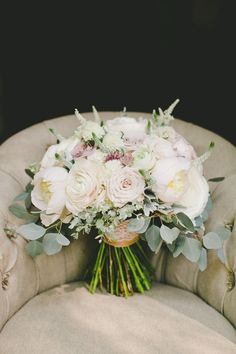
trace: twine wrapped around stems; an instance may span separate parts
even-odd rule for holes
[[[138,241],[139,239],[139,234],[138,234],[134,232],[130,232],[128,229],[128,225],[129,221],[124,221],[117,226],[114,231],[111,239],[107,234],[104,238],[104,242],[114,247],[127,247],[132,245]]]

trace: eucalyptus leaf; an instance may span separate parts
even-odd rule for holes
[[[62,246],[59,242],[58,244],[57,235],[59,234],[55,233],[49,233],[45,235],[43,239],[43,248],[44,252],[48,255],[52,255],[57,253],[61,251],[62,247]]]
[[[178,236],[180,232],[180,230],[175,227],[173,228],[172,229],[163,224],[160,229],[160,233],[161,237],[167,244],[171,244]]]
[[[211,197],[209,197],[205,208],[209,213],[212,209],[213,207],[213,205]]]
[[[223,241],[228,239],[231,235],[231,231],[223,225],[219,225],[215,230],[215,231]]]
[[[208,179],[208,182],[220,182],[224,180],[226,178],[224,177],[214,177],[216,178],[212,178]]]
[[[65,236],[60,233],[58,233],[56,237],[58,243],[62,245],[63,246],[67,246],[71,243],[70,242]]]
[[[159,250],[162,244],[162,240],[160,234],[160,229],[158,226],[154,225],[153,225],[149,227],[145,234],[145,238],[148,244],[148,245],[152,251],[157,253]]]
[[[187,237],[180,235],[179,236],[176,241],[175,246],[174,252],[173,253],[173,257],[175,258],[179,256],[182,252],[184,247],[185,239]]]
[[[188,230],[194,232],[194,226],[192,221],[187,215],[182,212],[178,213],[177,212],[176,216],[179,223]]]
[[[28,192],[25,192],[21,193],[14,198],[14,201],[23,201],[28,197],[29,193]]]
[[[208,213],[207,209],[205,209],[201,215],[201,217],[203,221],[203,222],[207,221],[209,216]]]
[[[25,220],[27,222],[36,222],[38,220],[38,216],[34,215],[32,215],[26,210],[25,206],[16,203],[9,206],[9,210],[12,214],[21,219]]]
[[[145,233],[148,228],[150,224],[150,218],[146,218],[145,221],[144,226],[137,232],[140,234],[141,234]]]
[[[203,224],[203,220],[201,216],[198,217],[194,219],[195,227],[196,228],[201,228]]]
[[[36,240],[40,238],[45,234],[46,230],[44,227],[37,225],[33,223],[29,223],[29,224],[22,225],[16,230],[17,232],[18,233],[26,239],[29,240]]]
[[[135,219],[131,219],[128,224],[128,231],[133,232],[137,232],[143,228],[145,224],[145,219],[143,218],[133,218]]]
[[[208,249],[218,249],[222,247],[222,242],[220,238],[216,232],[210,232],[203,236],[203,242],[204,246]]]
[[[196,262],[199,260],[201,252],[202,247],[201,242],[193,238],[186,237],[182,253],[188,260],[192,262]]]
[[[223,248],[221,248],[217,250],[217,255],[220,261],[224,264],[225,264],[225,257]]]
[[[171,243],[167,243],[166,245],[170,252],[173,253],[175,249],[176,245],[175,247],[175,242]]]
[[[25,247],[26,251],[30,256],[34,257],[42,253],[43,251],[43,246],[41,242],[35,240],[33,241],[28,242],[26,246]]]
[[[201,251],[200,257],[198,261],[199,268],[202,272],[203,271],[207,268],[207,252],[205,248],[202,248]]]

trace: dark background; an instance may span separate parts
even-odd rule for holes
[[[235,61],[233,55],[235,48],[235,18],[234,1],[220,0],[159,0],[134,2],[127,1],[123,4],[119,1],[85,1],[44,2],[31,1],[28,5],[21,1],[2,3],[1,10],[1,28],[0,105],[0,123],[1,141],[16,132],[39,121],[53,117],[73,113],[75,106],[82,112],[90,111],[93,104],[100,110],[121,110],[125,105],[129,111],[151,111],[159,106],[165,108],[177,97],[182,99],[175,112],[176,116],[195,123],[216,132],[236,144],[235,126]]]

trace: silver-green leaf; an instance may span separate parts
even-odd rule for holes
[[[180,235],[179,235],[178,239],[177,237],[175,248],[173,253],[173,257],[175,258],[179,256],[182,252],[184,247],[185,239],[187,237]]]
[[[225,257],[223,248],[221,248],[217,250],[217,255],[220,261],[224,264],[225,264]]]
[[[18,233],[26,239],[29,240],[36,240],[40,238],[45,234],[46,230],[44,227],[37,225],[33,223],[29,223],[29,224],[22,225],[16,230],[17,232]]]
[[[210,232],[203,236],[203,242],[204,246],[208,249],[218,249],[222,247],[222,242],[220,238],[216,232]]]
[[[193,238],[186,237],[182,253],[188,260],[192,262],[196,262],[199,260],[201,252],[202,247],[201,242]]]
[[[219,225],[215,230],[215,231],[223,241],[228,239],[231,235],[231,231],[223,225]]]
[[[43,248],[44,252],[48,255],[52,255],[57,253],[61,251],[62,247],[62,246],[57,240],[57,233],[49,233],[45,235],[43,241]]]
[[[136,219],[131,219],[128,224],[128,231],[133,232],[137,232],[141,229],[142,229],[145,223],[145,219],[143,218],[134,218]]]
[[[60,233],[58,233],[56,237],[58,243],[62,245],[63,246],[67,246],[71,243],[70,242],[65,236]]]
[[[176,215],[177,219],[180,224],[188,230],[194,232],[194,226],[192,221],[185,213],[181,212],[177,214]]]
[[[160,233],[161,237],[166,243],[171,244],[178,236],[179,235],[180,231],[179,229],[175,227],[173,228],[172,229],[164,225],[162,225],[160,229]]]
[[[202,248],[201,251],[200,257],[198,261],[199,268],[202,272],[203,271],[207,268],[207,252],[205,248]]]
[[[148,245],[152,251],[157,253],[159,250],[162,244],[162,240],[160,234],[160,229],[158,226],[154,225],[153,225],[149,227],[145,234],[145,238],[148,244]]]
[[[24,206],[16,203],[9,206],[9,211],[14,215],[19,218],[24,220],[29,223],[36,222],[38,220],[38,216],[32,215],[29,213],[28,212]]]
[[[43,247],[41,242],[35,240],[33,241],[28,242],[26,246],[25,247],[26,251],[30,256],[34,257],[42,253],[43,251]]]

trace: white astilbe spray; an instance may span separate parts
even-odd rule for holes
[[[158,110],[159,114],[158,115],[154,109],[153,114],[153,120],[157,122],[158,126],[162,126],[169,125],[172,120],[174,120],[172,113],[174,109],[179,102],[181,100],[177,99],[164,111],[160,108],[158,108]]]

